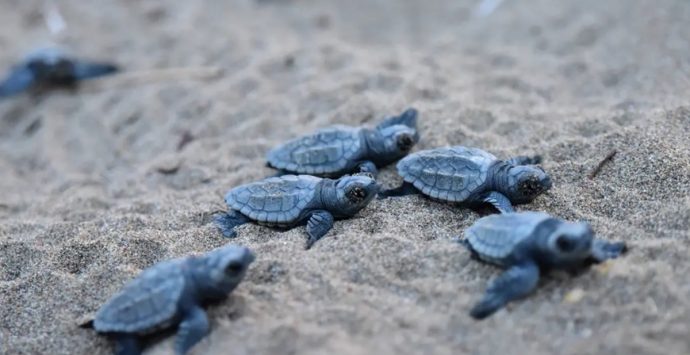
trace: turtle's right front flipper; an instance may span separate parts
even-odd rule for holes
[[[527,262],[512,267],[502,274],[491,283],[481,301],[472,308],[470,315],[474,318],[480,320],[489,316],[504,306],[511,301],[521,298],[529,294],[537,285],[539,278],[539,268],[534,262]]]
[[[333,227],[334,219],[333,215],[329,212],[324,210],[320,210],[312,213],[308,221],[307,225],[307,229],[308,239],[306,244],[305,249],[310,249],[316,241],[320,239]]]
[[[504,195],[496,191],[487,193],[481,197],[481,201],[488,203],[492,205],[501,213],[510,213],[515,211],[513,206],[509,199]]]
[[[34,73],[27,66],[19,66],[14,68],[0,85],[0,98],[12,96],[20,93],[26,90],[33,85],[35,78]]]

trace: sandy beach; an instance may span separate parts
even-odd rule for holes
[[[58,1],[68,26],[58,40],[86,58],[111,59],[126,68],[123,74],[88,82],[78,90],[0,100],[0,354],[110,354],[112,342],[76,325],[146,267],[166,259],[203,252],[227,243],[212,222],[211,213],[225,208],[222,195],[230,188],[274,173],[265,166],[265,152],[284,141],[332,124],[372,125],[411,106],[418,109],[421,140],[414,150],[450,145],[478,146],[502,158],[540,153],[555,185],[549,192],[517,210],[541,210],[569,220],[588,220],[602,239],[626,241],[632,249],[622,258],[599,265],[577,277],[556,273],[543,278],[537,292],[478,323],[467,314],[499,269],[470,259],[469,253],[450,240],[482,216],[476,212],[413,196],[374,201],[352,220],[338,221],[332,231],[309,251],[304,251],[304,227],[283,232],[256,225],[239,226],[235,242],[249,247],[258,255],[245,280],[226,301],[208,308],[212,333],[194,348],[193,354],[690,354],[690,138],[690,2],[679,0],[567,0],[506,0],[487,17],[476,14],[477,1],[321,1],[305,0],[101,2]],[[0,68],[7,68],[26,52],[50,39],[40,13],[42,0],[0,2]],[[173,337],[162,337],[151,342],[146,354],[172,354]],[[393,165],[381,170],[380,183],[387,188],[401,183]],[[613,150],[617,153],[592,180],[587,175]]]

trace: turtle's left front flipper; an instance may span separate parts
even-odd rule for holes
[[[35,78],[33,71],[26,66],[22,65],[14,68],[4,80],[0,84],[0,98],[12,96],[20,93],[26,90],[34,84]]]
[[[107,75],[113,74],[121,70],[117,65],[111,63],[103,62],[92,62],[75,59],[73,60],[74,76],[75,80],[83,80],[90,79]]]
[[[493,281],[487,290],[481,301],[472,308],[470,315],[476,319],[484,319],[497,311],[511,301],[521,298],[529,294],[537,285],[540,273],[537,265],[532,262],[526,262],[510,268]]]

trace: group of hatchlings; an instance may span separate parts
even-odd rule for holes
[[[215,222],[225,237],[236,237],[235,227],[250,222],[285,229],[306,224],[306,249],[310,248],[333,227],[334,220],[349,218],[365,208],[373,198],[422,194],[432,199],[466,206],[488,202],[501,213],[483,217],[466,230],[459,242],[467,248],[473,257],[507,269],[490,284],[484,296],[469,312],[473,318],[482,319],[497,311],[511,301],[528,295],[537,285],[541,271],[552,269],[574,270],[621,255],[627,247],[621,242],[612,243],[594,238],[594,232],[586,222],[568,222],[541,212],[514,212],[513,204],[527,203],[552,187],[550,177],[538,164],[541,158],[521,156],[502,161],[481,149],[458,146],[430,149],[407,155],[419,140],[416,109],[409,109],[398,116],[387,118],[373,129],[338,125],[295,139],[268,152],[268,166],[279,170],[275,176],[233,188],[224,196],[229,211],[216,216]],[[182,355],[209,332],[209,324],[202,306],[207,301],[223,299],[238,285],[255,256],[245,247],[229,245],[210,252],[203,256],[182,258],[157,264],[146,270],[103,306],[90,324],[99,332],[111,335],[116,341],[118,354],[140,354],[138,337],[166,327],[178,326],[175,351]],[[401,159],[396,166],[404,182],[400,187],[382,191],[376,181],[377,169]]]
[[[552,269],[573,270],[622,255],[627,248],[623,242],[608,242],[594,238],[594,232],[586,222],[568,222],[541,212],[514,212],[513,204],[528,203],[552,187],[551,179],[539,165],[542,158],[522,156],[501,160],[481,149],[458,146],[438,148],[407,154],[419,140],[416,110],[411,108],[399,115],[385,119],[375,129],[339,125],[324,129],[277,147],[268,153],[268,166],[279,170],[276,176],[233,188],[225,196],[228,212],[216,216],[215,221],[223,235],[229,238],[236,237],[235,227],[250,222],[285,229],[306,224],[308,250],[333,227],[334,220],[352,217],[366,206],[377,195],[381,198],[414,194],[422,194],[432,199],[460,205],[489,204],[501,213],[482,217],[466,230],[459,242],[467,248],[473,257],[507,269],[490,284],[483,297],[469,312],[476,320],[488,317],[511,301],[528,295],[537,285],[541,272]],[[202,306],[210,301],[222,300],[240,283],[255,257],[247,247],[228,245],[202,255],[163,261],[145,270],[102,307],[93,319],[83,324],[110,336],[116,341],[116,354],[141,354],[140,337],[163,329],[177,326],[175,353],[184,354],[209,332],[209,322]],[[56,50],[43,50],[29,56],[13,70],[0,85],[0,98],[11,96],[35,87],[72,85],[79,81],[114,73],[118,67],[109,63],[83,61]],[[381,191],[376,181],[377,169],[399,160],[396,168],[404,181],[398,188]]]

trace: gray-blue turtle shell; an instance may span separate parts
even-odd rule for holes
[[[178,304],[185,288],[185,279],[183,271],[185,259],[175,259],[157,264],[142,272],[139,276],[128,283],[122,290],[103,305],[96,315],[93,325],[98,332],[113,332],[146,334],[167,327],[173,323],[178,313]]]
[[[453,202],[462,202],[480,191],[485,186],[490,166],[497,161],[496,157],[480,149],[457,146],[420,151],[407,156],[397,163],[397,168],[399,173],[405,181],[412,184],[424,194],[437,199]]]
[[[317,184],[321,182],[321,178],[305,175],[287,175],[279,177],[273,177],[257,182],[235,187],[226,194],[225,200],[228,207],[258,222],[280,224],[284,224],[296,222],[315,196]]]
[[[268,163],[275,168],[302,174],[334,174],[353,167],[366,148],[364,141],[363,129],[340,125],[337,125],[317,131],[313,134],[292,140],[271,150],[268,154]]]
[[[478,256],[482,260],[500,265],[504,265],[506,260],[520,243],[524,242],[532,236],[535,229],[540,223],[552,217],[545,213],[539,212],[521,212],[517,213],[497,214],[487,216],[478,220],[464,232],[465,237],[464,240]]]

